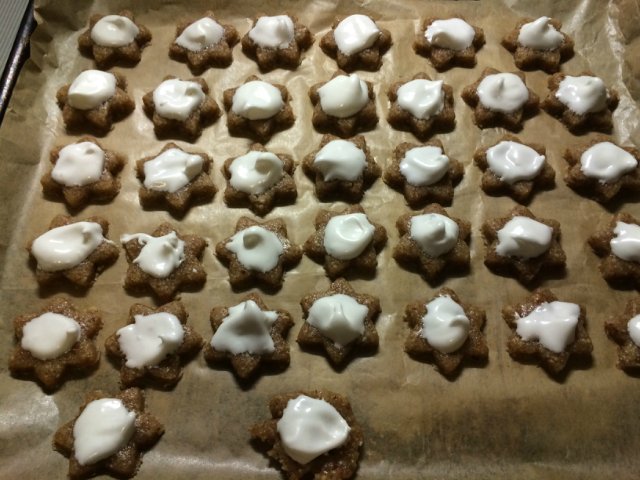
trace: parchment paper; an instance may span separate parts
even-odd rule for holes
[[[249,444],[248,427],[268,417],[267,400],[276,393],[309,388],[331,389],[348,395],[367,436],[357,478],[368,479],[465,478],[636,479],[640,466],[640,381],[615,369],[615,345],[606,338],[602,325],[609,314],[618,313],[636,292],[611,290],[597,272],[598,259],[584,243],[597,224],[619,210],[640,215],[637,203],[619,203],[609,210],[570,191],[562,179],[566,169],[561,155],[565,147],[589,141],[590,135],[574,138],[560,123],[543,112],[527,122],[519,138],[546,144],[548,160],[557,172],[557,188],[538,194],[529,206],[536,215],[560,220],[567,259],[566,277],[544,281],[561,299],[585,304],[594,351],[591,363],[574,365],[563,380],[550,379],[539,367],[514,362],[504,348],[509,332],[500,315],[502,305],[519,301],[529,292],[512,279],[495,276],[483,266],[484,249],[479,229],[485,219],[504,214],[515,204],[509,197],[490,198],[480,190],[480,172],[470,161],[477,146],[493,144],[504,132],[499,129],[480,130],[472,124],[471,111],[458,95],[486,66],[514,72],[513,57],[498,43],[521,16],[549,15],[560,19],[576,43],[576,55],[562,69],[575,75],[588,68],[621,94],[613,137],[621,143],[639,145],[640,49],[639,4],[634,0],[448,1],[375,0],[366,2],[220,1],[106,1],[37,0],[36,13],[39,26],[32,39],[32,57],[23,70],[0,133],[0,264],[3,272],[0,284],[0,478],[65,478],[68,460],[51,449],[53,431],[76,414],[85,392],[96,388],[117,391],[119,374],[104,356],[97,371],[86,378],[71,380],[53,395],[46,395],[35,383],[11,378],[6,367],[13,344],[12,317],[41,308],[50,296],[40,294],[23,245],[46,229],[53,215],[67,212],[63,204],[43,200],[39,179],[49,166],[49,149],[78,139],[65,133],[54,92],[93,62],[77,53],[76,40],[92,13],[115,13],[128,6],[154,36],[136,68],[114,69],[126,75],[137,110],[101,141],[128,156],[120,193],[111,204],[86,207],[78,216],[102,215],[111,222],[110,238],[117,240],[122,233],[149,232],[161,221],[174,221],[181,231],[200,234],[210,242],[203,261],[209,278],[201,291],[181,295],[196,330],[209,340],[208,312],[216,305],[232,305],[244,296],[229,289],[226,270],[214,257],[212,246],[232,233],[236,220],[250,211],[226,208],[219,192],[212,203],[194,208],[179,223],[164,211],[143,211],[138,202],[134,160],[157,153],[162,147],[141,107],[141,97],[169,74],[190,78],[188,67],[167,57],[177,20],[210,9],[245,35],[253,14],[295,12],[315,35],[315,42],[296,71],[276,70],[262,76],[236,45],[232,67],[205,71],[203,76],[220,104],[223,90],[238,85],[250,74],[287,85],[293,97],[296,126],[273,137],[266,148],[292,154],[297,161],[316,147],[322,136],[312,129],[308,87],[331,77],[336,65],[318,47],[319,38],[328,31],[335,14],[368,13],[393,34],[393,44],[380,71],[361,74],[374,83],[380,124],[364,135],[378,163],[385,168],[397,143],[416,140],[410,134],[393,131],[386,122],[388,85],[422,71],[453,86],[457,124],[453,132],[439,136],[448,153],[466,166],[449,212],[472,222],[471,273],[444,281],[466,301],[486,308],[489,361],[484,368],[467,368],[453,381],[446,380],[430,365],[413,361],[402,351],[407,329],[401,317],[407,303],[431,296],[435,290],[414,274],[400,269],[390,255],[398,239],[394,220],[408,209],[402,196],[378,180],[361,202],[371,218],[387,227],[390,242],[380,255],[376,279],[353,281],[355,289],[380,297],[383,312],[377,324],[381,342],[377,355],[356,358],[343,371],[332,370],[324,356],[301,352],[295,341],[301,322],[300,297],[329,285],[322,268],[305,257],[286,277],[281,292],[265,296],[268,306],[290,310],[297,323],[290,333],[291,365],[283,374],[263,376],[247,389],[238,385],[228,369],[209,369],[201,355],[188,365],[174,392],[147,390],[148,409],[164,423],[167,433],[145,457],[137,478],[247,479],[280,478],[279,472]],[[487,42],[477,56],[477,67],[436,73],[425,58],[415,55],[411,45],[421,17],[460,15],[485,30]],[[103,310],[104,325],[98,343],[124,324],[131,303],[152,303],[151,297],[133,298],[121,288],[127,265],[123,251],[117,263],[103,274],[85,295],[72,295],[79,307],[96,306]],[[319,209],[333,206],[317,202],[311,184],[298,167],[294,176],[300,193],[296,205],[276,208],[267,218],[285,217],[292,240],[302,244],[313,231],[312,220]],[[228,136],[225,115],[195,145],[215,158],[214,180],[220,191],[225,187],[220,168],[226,158],[244,153],[251,142]],[[527,83],[541,98],[547,94],[546,73],[526,73]]]

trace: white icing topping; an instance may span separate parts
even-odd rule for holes
[[[250,81],[238,87],[233,97],[231,109],[234,113],[250,120],[260,120],[270,118],[277,114],[284,107],[284,102],[280,90],[271,84],[263,81]]]
[[[274,341],[270,334],[271,327],[278,318],[278,313],[274,311],[263,311],[252,299],[228,308],[228,314],[224,319],[213,336],[210,343],[215,350],[229,352],[235,355],[245,353],[261,355],[274,352],[275,348]]]
[[[98,223],[82,221],[66,225],[49,230],[34,240],[31,249],[31,253],[35,258],[40,269],[45,271],[52,272],[69,269],[79,264],[87,258],[105,239],[102,232],[102,227]]]
[[[604,110],[607,104],[608,93],[603,81],[599,77],[587,76],[582,76],[576,77],[570,76],[566,76],[560,83],[557,91],[555,95],[558,100],[564,104],[571,110],[580,115],[593,112],[598,112]]]
[[[480,83],[477,88],[477,92],[480,102],[487,109],[507,113],[513,112],[521,108],[528,99],[529,95],[528,89],[520,77],[512,73],[499,73],[486,76]]]
[[[458,18],[450,18],[452,19],[436,20],[429,25],[425,32],[425,36],[430,43],[438,47],[459,51],[466,49],[472,45],[475,34],[473,27],[463,20]]]
[[[629,320],[627,324],[627,330],[631,339],[635,345],[640,347],[640,315],[636,315]]]
[[[106,47],[123,47],[133,42],[139,33],[139,29],[132,20],[126,17],[118,15],[107,15],[97,21],[91,30],[91,39],[98,45]]]
[[[435,213],[429,213],[415,216],[411,218],[410,225],[410,236],[418,245],[423,252],[432,257],[437,257],[446,253],[453,249],[457,242],[459,233],[459,228],[456,222],[443,215]]]
[[[80,465],[93,464],[110,456],[126,446],[135,431],[135,425],[136,413],[128,410],[120,399],[112,398],[102,398],[89,403],[76,420],[73,428],[74,446],[74,455]]]
[[[431,185],[441,180],[445,175],[449,169],[450,162],[448,157],[444,155],[441,148],[433,146],[426,146],[413,148],[407,151],[400,162],[399,167],[401,173],[406,179],[407,183],[416,186],[426,186]]]
[[[278,156],[270,152],[258,151],[251,151],[233,160],[229,168],[231,176],[229,182],[231,186],[235,189],[246,193],[259,195],[265,192],[278,182],[283,177],[284,171],[284,165]]]
[[[527,259],[538,257],[547,251],[551,244],[553,229],[545,224],[523,216],[515,216],[505,224],[505,226],[497,232],[499,242],[496,248],[496,254],[503,256],[509,256]]]
[[[171,148],[163,152],[155,158],[144,163],[144,172],[145,178],[143,184],[147,189],[172,193],[178,191],[190,182],[198,175],[202,172],[204,159],[198,155],[188,153],[178,148]]]
[[[169,234],[159,237],[155,237],[141,233],[121,236],[121,242],[125,243],[131,240],[137,240],[139,244],[143,246],[138,256],[134,259],[133,263],[137,264],[144,272],[156,278],[167,278],[184,260],[184,241],[178,238],[176,232],[170,232]]]
[[[187,26],[180,35],[176,38],[175,43],[191,51],[198,52],[208,48],[220,42],[224,34],[224,28],[216,21],[208,17],[204,17]]]
[[[231,237],[230,241],[226,244],[226,248],[230,251],[236,254],[238,260],[246,269],[255,270],[265,273],[275,268],[278,263],[280,255],[284,252],[284,246],[276,234],[260,226],[255,225],[242,230]]]
[[[364,213],[354,213],[350,214],[338,215],[331,218],[326,225],[323,244],[328,254],[335,258],[342,260],[349,260],[355,258],[361,254],[373,239],[375,228],[369,221],[367,217]]]
[[[76,343],[80,337],[81,329],[80,325],[72,318],[59,314],[51,312],[47,312],[26,323],[23,328],[23,336],[21,340],[21,347],[30,352],[32,356],[41,360],[47,360],[57,358],[70,350]]]
[[[98,181],[102,175],[104,168],[104,161],[105,153],[99,146],[92,142],[81,142],[65,146],[59,152],[58,158],[52,170],[51,175],[54,181],[65,186],[84,186]]]
[[[610,242],[611,251],[616,256],[624,260],[629,261],[640,262],[640,225],[632,224],[618,221],[613,231],[614,235]]]
[[[369,310],[366,306],[359,303],[352,297],[344,294],[335,294],[326,297],[322,297],[315,301],[309,310],[308,315],[307,322],[318,329],[321,333],[330,339],[340,347],[344,347],[364,333],[364,321]]]
[[[178,79],[169,79],[162,82],[153,92],[153,99],[156,111],[160,116],[165,118],[183,121],[187,119],[196,108],[202,103],[205,98],[205,94],[200,84],[192,81],[185,81]]]
[[[434,299],[426,305],[427,309],[426,313],[422,318],[422,328],[419,335],[426,339],[432,347],[444,354],[453,353],[463,346],[469,334],[470,322],[461,306],[447,295],[443,295]]]
[[[283,49],[288,47],[294,39],[295,28],[292,19],[286,15],[280,15],[276,16],[263,16],[259,18],[253,28],[249,31],[248,35],[255,43],[261,47]]]
[[[372,46],[379,37],[381,32],[375,23],[370,17],[360,14],[356,14],[345,18],[338,24],[334,30],[334,36],[338,49],[345,55],[352,55]]]
[[[80,73],[71,84],[68,90],[67,99],[69,105],[74,108],[81,110],[90,110],[96,108],[115,95],[117,81],[115,76],[111,73],[98,70],[87,70]]]
[[[616,181],[625,174],[637,168],[638,162],[635,157],[625,150],[610,142],[600,142],[587,149],[581,156],[580,160],[581,166],[581,170],[587,177],[596,178],[602,183],[606,183]]]
[[[545,156],[540,154],[532,148],[526,145],[517,142],[509,141],[502,141],[486,150],[486,155],[489,169],[501,180],[509,184],[525,180],[531,180],[539,174],[545,163]]]
[[[119,347],[126,357],[126,366],[130,368],[138,368],[158,365],[168,355],[176,351],[184,341],[184,330],[180,320],[174,315],[165,311],[148,315],[135,315],[134,319],[135,323],[120,328],[117,332]]]
[[[366,165],[366,156],[364,152],[353,143],[349,141],[339,139],[328,142],[316,155],[313,162],[323,175],[325,181],[339,180],[348,181],[354,181],[361,177]]]
[[[329,81],[324,85],[318,89],[322,110],[327,114],[335,117],[342,118],[350,117],[360,111],[369,101],[367,84],[356,74],[352,74],[348,76],[344,75],[339,75]]]
[[[563,42],[564,38],[562,34],[556,30],[554,26],[550,22],[550,17],[543,16],[529,23],[524,24],[520,29],[518,38],[518,42],[523,46],[539,50],[553,50],[560,46]]]
[[[408,111],[415,117],[421,119],[427,119],[441,111],[444,104],[444,94],[442,88],[443,80],[434,81],[423,79],[415,79],[404,84],[397,90],[397,102],[401,108]]]
[[[546,348],[556,353],[562,353],[567,345],[574,341],[576,328],[580,314],[580,309],[579,305],[571,303],[556,301],[548,303],[546,302],[539,305],[529,314],[516,320],[517,325],[516,332],[521,338],[527,341],[537,340]]]
[[[305,395],[299,395],[296,399],[289,400],[281,418],[277,423],[277,429],[285,451],[293,460],[302,465],[306,464],[321,455],[344,444],[349,436],[350,428],[348,424],[335,408],[326,401],[312,398]]]

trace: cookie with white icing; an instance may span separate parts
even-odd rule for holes
[[[554,73],[560,70],[560,64],[572,57],[574,44],[573,39],[561,31],[562,23],[558,20],[543,16],[536,19],[532,18],[525,18],[518,21],[514,29],[502,39],[501,44],[512,53],[517,67],[522,70],[542,70],[548,73]]]
[[[502,127],[514,131],[518,131],[522,129],[524,121],[537,113],[539,106],[539,97],[525,85],[525,75],[521,72],[510,72],[504,73],[492,68],[486,68],[477,81],[464,88],[461,94],[462,99],[474,110],[473,122],[480,128]]]
[[[347,72],[352,72],[356,70],[363,70],[374,71],[379,70],[382,64],[382,57],[392,44],[391,35],[388,30],[380,28],[371,17],[361,14],[355,14],[346,17],[342,17],[335,20],[330,31],[321,38],[320,47],[326,55],[336,60],[338,68]]]
[[[606,86],[601,78],[594,75],[590,72],[586,71],[577,76],[571,76],[564,73],[557,73],[548,78],[549,95],[541,102],[541,107],[551,115],[559,119],[572,134],[579,134],[594,131],[609,133],[613,130],[612,114],[619,102],[618,93],[613,89]]]
[[[223,98],[224,107],[227,112],[227,125],[230,135],[249,138],[264,144],[276,133],[288,129],[294,124],[295,118],[290,104],[291,97],[286,87],[279,84],[274,84],[261,80],[253,74],[240,86],[224,91]]]
[[[183,80],[173,76],[167,76],[155,89],[145,94],[142,99],[145,113],[153,122],[155,135],[159,138],[180,138],[192,142],[200,136],[204,128],[214,123],[220,115],[220,108],[209,94],[209,88],[206,82],[201,78],[195,78]]]
[[[183,215],[194,204],[209,202],[215,194],[216,190],[210,175],[213,162],[209,156],[202,152],[186,151],[174,143],[167,143],[157,155],[142,158],[136,162],[136,174],[142,184],[139,190],[139,197],[141,205],[146,209],[167,207],[175,215]]]
[[[477,362],[486,362],[488,355],[488,348],[483,330],[486,322],[485,310],[462,302],[454,291],[448,288],[442,288],[431,298],[409,304],[405,309],[404,318],[410,329],[404,345],[405,352],[414,359],[433,363],[443,375],[451,377],[455,375],[466,361]]]
[[[242,47],[243,53],[256,62],[262,72],[270,71],[276,68],[295,69],[300,65],[303,52],[309,48],[313,42],[313,36],[307,27],[298,21],[297,16],[286,14],[281,15],[269,16],[264,15],[254,17],[252,27],[242,39]]]
[[[586,310],[582,305],[558,300],[556,296],[549,289],[537,289],[523,301],[517,304],[503,307],[502,316],[512,332],[507,342],[507,349],[511,357],[518,361],[527,363],[535,361],[551,375],[558,376],[566,367],[571,356],[586,358],[590,357],[593,348],[586,326]]]
[[[605,331],[609,339],[618,345],[617,352],[618,356],[616,364],[617,367],[630,373],[636,373],[640,368],[640,298],[634,297],[628,301],[623,312],[619,314],[611,315],[604,325]]]
[[[483,173],[481,183],[481,187],[486,194],[499,196],[508,195],[521,204],[527,203],[537,190],[545,190],[552,189],[555,185],[555,171],[546,158],[546,149],[543,145],[532,143],[524,143],[514,136],[510,135],[505,135],[494,145],[477,149],[473,158],[475,164]]]
[[[290,154],[268,152],[260,143],[254,143],[246,154],[236,157],[228,158],[223,165],[222,172],[227,182],[227,186],[224,193],[224,202],[231,207],[247,207],[258,215],[263,216],[270,212],[276,205],[285,205],[294,203],[297,197],[297,189],[293,177],[296,166]]]
[[[51,170],[44,174],[40,181],[42,186],[44,195],[49,198],[62,200],[71,209],[80,209],[92,202],[103,203],[112,200],[118,193],[120,189],[120,182],[118,175],[125,163],[125,158],[118,153],[111,150],[105,150],[101,144],[93,137],[82,137],[77,142],[54,148],[50,153]]]
[[[89,23],[89,28],[78,37],[78,47],[81,53],[94,59],[99,69],[106,70],[115,65],[133,66],[140,61],[142,49],[146,47],[152,37],[150,31],[143,25],[135,21],[133,13],[128,10],[124,10],[115,15],[108,15],[96,14],[91,16]]]
[[[456,66],[468,68],[472,68],[476,63],[476,53],[485,44],[485,37],[482,29],[467,23],[462,17],[444,18],[426,18],[422,23],[420,29],[417,33],[413,45],[415,52],[429,59],[433,66],[440,72]]]
[[[192,234],[180,234],[170,223],[162,223],[150,235],[143,233],[123,234],[120,239],[126,253],[127,261],[129,265],[124,280],[124,288],[128,291],[138,294],[152,293],[161,302],[167,302],[173,299],[179,291],[188,290],[194,290],[202,287],[206,280],[206,273],[202,264],[202,256],[207,242],[199,236]]]
[[[239,35],[234,26],[219,23],[212,11],[206,11],[203,16],[182,21],[177,24],[175,38],[169,49],[169,56],[173,59],[187,64],[194,75],[202,73],[209,68],[226,68],[233,62],[232,48],[239,42]]]
[[[57,91],[56,98],[58,105],[62,112],[62,118],[69,133],[86,132],[100,136],[104,136],[111,130],[113,123],[121,120],[128,116],[135,108],[134,100],[126,93],[127,86],[125,77],[118,73],[105,72],[98,70],[85,70],[76,77],[71,84],[63,86]]]
[[[234,234],[216,245],[216,255],[229,270],[229,281],[233,289],[245,289],[255,285],[268,290],[277,290],[282,287],[285,271],[294,267],[301,260],[303,250],[288,239],[286,223],[279,218],[269,220],[261,223],[248,217],[241,217],[237,222]]]
[[[394,149],[391,162],[384,173],[383,180],[390,186],[403,194],[408,204],[414,209],[423,207],[429,203],[437,203],[441,205],[450,205],[453,199],[455,186],[460,182],[464,174],[464,166],[458,161],[447,155],[442,144],[439,140],[433,140],[425,144],[401,143]]]
[[[332,135],[324,135],[320,143],[319,148],[305,157],[302,164],[305,174],[314,182],[316,195],[322,201],[331,201],[337,199],[342,199],[351,202],[360,202],[367,189],[371,186],[380,175],[381,169],[374,160],[366,144],[365,138],[361,135],[345,140]]]
[[[322,133],[331,133],[346,139],[358,133],[374,129],[378,122],[378,118],[375,105],[375,96],[372,83],[361,79],[356,73],[348,75],[342,71],[337,71],[329,81],[313,85],[309,91],[309,97],[314,108],[312,122],[316,130]]]
[[[408,82],[396,82],[388,89],[387,94],[391,103],[387,119],[394,129],[412,132],[420,140],[427,140],[434,132],[444,132],[452,130],[455,125],[455,115],[453,105],[453,91],[451,87],[440,80],[433,80],[425,73],[418,73]]]
[[[113,359],[120,370],[120,381],[122,389],[137,386],[142,387],[148,385],[163,389],[172,389],[182,377],[182,366],[201,349],[204,340],[187,324],[188,314],[183,304],[179,301],[174,301],[155,308],[140,304],[135,304],[130,307],[127,324],[108,337],[105,343],[106,352]]]

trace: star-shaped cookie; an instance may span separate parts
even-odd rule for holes
[[[157,364],[138,367],[127,367],[127,356],[120,347],[118,331],[114,333],[105,340],[105,348],[108,355],[116,361],[120,368],[120,378],[122,388],[150,385],[165,389],[169,389],[176,385],[182,376],[182,366],[202,348],[203,338],[187,324],[188,314],[182,302],[174,301],[155,308],[140,304],[134,304],[130,309],[127,321],[127,326],[135,325],[137,316],[147,316],[162,313],[170,314],[176,317],[182,326],[183,334],[182,342],[175,350],[168,354]],[[143,349],[143,344],[137,347]],[[161,336],[157,337],[164,342]]]
[[[640,367],[640,347],[637,342],[637,335],[639,328],[637,318],[640,313],[640,298],[636,297],[628,301],[623,312],[617,315],[612,315],[605,323],[605,331],[609,339],[616,343],[618,346],[617,352],[618,356],[616,366],[620,369],[630,372],[637,372]],[[635,342],[631,335],[632,331],[635,336]]]

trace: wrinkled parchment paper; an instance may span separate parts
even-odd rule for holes
[[[544,112],[527,122],[519,138],[546,144],[548,160],[557,172],[557,188],[538,194],[529,206],[535,214],[560,220],[568,265],[566,277],[544,281],[561,299],[585,304],[594,351],[591,363],[575,365],[561,381],[549,378],[539,367],[513,362],[504,348],[509,332],[500,315],[501,306],[521,300],[528,292],[513,279],[495,276],[483,266],[484,249],[478,228],[485,219],[503,214],[515,204],[509,197],[489,198],[479,188],[481,172],[470,162],[476,146],[493,144],[504,132],[499,129],[478,130],[458,93],[487,67],[514,71],[512,56],[498,43],[520,17],[547,15],[560,19],[576,43],[576,55],[562,69],[574,75],[589,69],[620,93],[613,137],[623,144],[640,144],[638,100],[640,93],[638,3],[631,0],[445,1],[374,0],[362,2],[188,1],[106,1],[38,0],[36,10],[39,26],[32,39],[32,59],[25,65],[0,132],[0,262],[2,274],[0,285],[0,478],[65,478],[68,460],[51,449],[52,432],[75,415],[85,392],[96,388],[118,390],[119,374],[104,356],[94,375],[69,381],[53,395],[46,395],[35,383],[11,378],[6,365],[13,346],[12,317],[40,308],[51,295],[40,294],[23,245],[44,231],[53,215],[66,212],[64,204],[43,200],[39,179],[49,166],[49,149],[78,139],[66,134],[55,99],[57,89],[93,63],[77,52],[76,39],[92,13],[115,13],[128,6],[154,36],[136,68],[115,68],[126,76],[137,109],[102,140],[105,146],[124,153],[129,160],[121,175],[123,189],[111,204],[86,207],[78,216],[102,215],[111,222],[110,238],[117,240],[122,233],[149,232],[162,221],[174,221],[182,231],[200,234],[210,243],[203,260],[209,278],[201,291],[181,295],[196,331],[210,339],[208,313],[213,306],[234,304],[244,295],[230,291],[226,270],[213,255],[214,244],[231,234],[238,218],[250,211],[226,208],[219,192],[211,204],[195,207],[179,222],[164,211],[143,211],[138,202],[134,161],[162,149],[141,106],[141,96],[155,87],[165,75],[192,76],[185,65],[167,58],[178,18],[194,17],[210,8],[245,35],[253,14],[295,12],[315,35],[315,42],[296,71],[275,70],[262,76],[236,45],[232,67],[203,73],[218,103],[224,89],[236,86],[252,73],[289,87],[297,120],[293,128],[275,136],[266,147],[291,154],[298,160],[316,147],[322,137],[312,129],[308,87],[331,76],[336,66],[317,45],[337,14],[366,13],[392,32],[393,44],[380,71],[361,74],[374,83],[380,124],[364,135],[378,163],[385,167],[396,144],[415,140],[410,134],[395,131],[386,123],[388,85],[422,71],[453,86],[457,124],[453,132],[439,136],[448,153],[466,166],[449,212],[473,223],[471,273],[444,281],[466,301],[486,308],[489,363],[483,368],[466,368],[454,381],[445,380],[431,365],[410,360],[402,350],[407,331],[401,317],[406,303],[429,297],[436,291],[416,275],[400,269],[390,255],[399,237],[393,223],[407,209],[402,196],[377,180],[361,202],[373,220],[387,227],[390,242],[380,255],[377,277],[353,282],[355,289],[380,297],[383,312],[379,319],[380,349],[375,356],[355,358],[343,371],[332,370],[324,356],[301,352],[294,340],[301,325],[300,297],[328,286],[322,267],[306,258],[287,275],[281,292],[265,297],[269,307],[289,309],[297,323],[290,333],[291,367],[282,374],[262,376],[251,387],[240,387],[228,369],[209,369],[201,355],[189,364],[174,392],[147,390],[148,409],[166,425],[166,435],[145,457],[137,478],[248,479],[281,477],[249,443],[248,426],[268,417],[267,400],[276,393],[298,389],[327,388],[348,395],[366,434],[358,479],[474,478],[636,479],[640,464],[640,381],[615,369],[615,345],[607,339],[602,326],[608,315],[619,312],[636,291],[612,291],[597,272],[598,259],[584,242],[596,225],[618,210],[640,215],[638,204],[620,203],[609,210],[568,190],[562,179],[565,171],[563,148],[588,141],[591,136],[575,137]],[[421,17],[461,15],[485,31],[487,42],[477,56],[477,67],[438,73],[410,48]],[[96,306],[103,310],[104,324],[98,343],[124,324],[131,303],[152,303],[151,297],[129,297],[121,287],[127,264],[123,251],[117,263],[103,274],[85,295],[71,294],[79,307]],[[313,231],[312,219],[321,207],[300,167],[294,175],[300,193],[296,205],[276,208],[267,218],[285,217],[292,240],[301,244]],[[214,180],[220,191],[225,187],[220,168],[225,159],[246,152],[249,140],[229,137],[224,115],[195,145],[215,158]],[[527,83],[541,98],[547,94],[546,73],[526,73]]]

